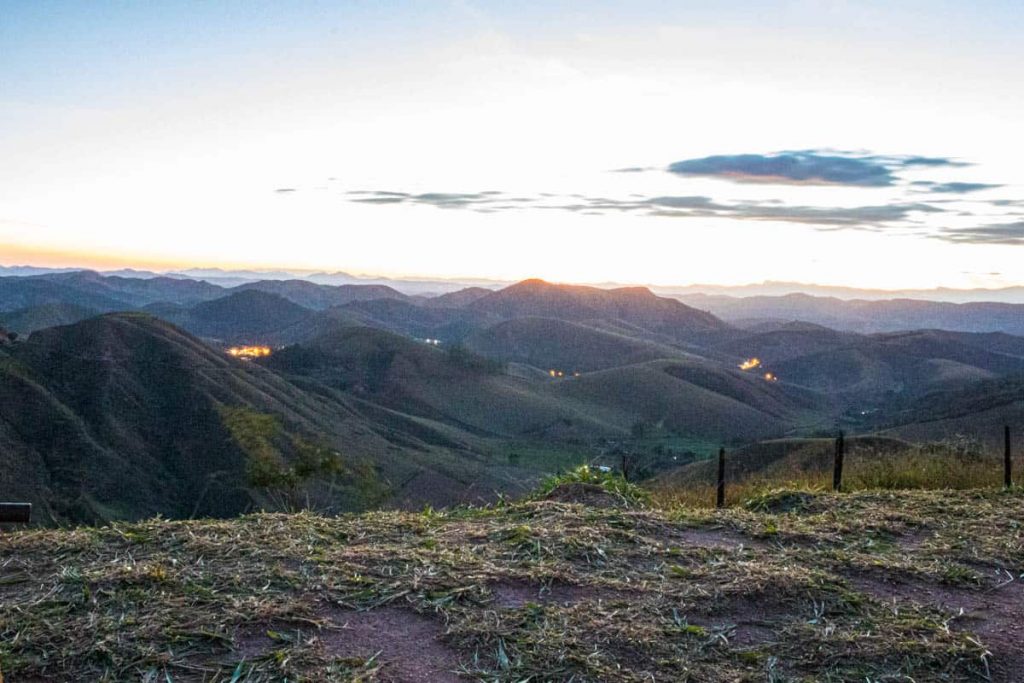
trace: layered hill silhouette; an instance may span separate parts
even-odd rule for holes
[[[556,369],[571,373],[597,370],[664,358],[683,358],[691,355],[677,347],[556,318],[523,317],[504,321],[477,331],[465,340],[466,347],[483,355],[505,361],[523,363],[544,369]]]
[[[680,297],[685,303],[710,311],[726,320],[742,326],[754,325],[768,321],[801,321],[818,324],[839,330],[867,333],[905,331],[919,329],[938,329],[967,332],[1002,332],[1017,335],[1024,335],[1024,304],[993,302],[956,303],[910,299],[872,300],[851,300],[802,294],[791,294],[780,296],[756,296],[741,298],[719,295],[693,294]]]
[[[728,323],[706,312],[640,288],[599,289],[529,280],[497,291],[473,288],[432,298],[408,296],[386,286],[330,285],[276,280],[227,289],[190,279],[114,277],[80,272],[0,279],[0,325],[20,335],[0,339],[0,443],[14,464],[0,473],[3,494],[36,502],[43,521],[91,521],[148,516],[230,515],[256,507],[278,506],[301,495],[325,511],[475,501],[531,487],[543,473],[582,462],[616,463],[628,455],[654,471],[713,453],[718,446],[849,430],[882,430],[900,437],[938,439],[974,430],[991,439],[999,424],[1022,418],[1024,338],[1000,332],[969,332],[932,329],[866,334],[797,319]],[[228,356],[228,346],[267,345],[271,355],[249,363]],[[304,478],[312,453],[317,463],[340,458],[338,466]]]
[[[340,454],[340,470],[313,492],[328,509],[356,509],[372,504],[422,505],[473,499],[516,487],[516,479],[501,462],[492,467],[479,453],[469,452],[457,436],[447,436],[396,413],[390,420],[384,409],[338,393],[307,390],[258,365],[238,361],[167,323],[146,314],[111,314],[35,333],[26,341],[0,348],[0,440],[6,456],[0,483],[6,495],[36,503],[39,521],[99,521],[150,516],[232,515],[267,503],[266,493],[248,479],[254,455],[271,457],[285,468],[307,448],[323,449]],[[246,425],[269,432],[248,434]]]
[[[647,288],[635,287],[606,290],[587,286],[554,285],[535,279],[524,281],[477,299],[465,305],[468,309],[492,314],[505,319],[528,317],[545,317],[571,321],[604,320],[618,320],[675,340],[686,340],[706,333],[728,329],[727,325],[714,316],[681,303],[677,300],[656,296]]]

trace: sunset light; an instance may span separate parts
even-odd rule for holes
[[[173,2],[153,21],[137,21],[138,8],[116,7],[94,14],[83,3],[52,15],[32,2],[8,7],[0,76],[6,97],[0,151],[0,263],[178,271],[194,266],[511,282],[533,276],[561,282],[731,285],[777,281],[871,288],[1000,287],[1024,282],[1024,260],[1014,253],[1024,236],[1018,213],[1024,170],[1013,150],[1024,108],[1018,65],[1024,61],[1011,3],[990,7],[991,19],[955,3],[927,13],[930,30],[903,30],[921,15],[900,5],[863,12],[856,4],[806,3],[746,11],[675,4],[625,3],[574,15],[573,26],[546,18],[556,7],[444,4],[423,12],[372,4],[334,3],[308,14],[302,6],[266,5],[239,24],[239,14],[219,3],[181,6],[198,33],[174,22]]]
[[[602,681],[813,681],[1024,682],[1024,447],[1024,0],[627,0],[387,0],[0,0],[0,681]]]

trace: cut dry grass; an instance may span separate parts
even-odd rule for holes
[[[31,530],[0,536],[0,665],[9,680],[294,681],[308,680],[651,681],[971,681],[1002,676],[1015,664],[1000,627],[1024,621],[1024,600],[1010,613],[989,615],[1002,626],[990,631],[926,600],[905,599],[896,605],[878,587],[895,578],[977,600],[1024,569],[1024,495],[989,492],[906,493],[767,496],[757,510],[601,508],[544,500],[488,508],[418,513],[392,512],[325,518],[307,514],[250,516],[230,521],[148,522],[71,530]]]

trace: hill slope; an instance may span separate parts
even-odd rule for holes
[[[32,306],[6,313],[0,314],[0,322],[10,330],[23,335],[45,328],[69,324],[97,315],[99,311],[74,304],[62,303],[50,303]]]
[[[684,303],[712,312],[728,321],[747,320],[796,320],[814,323],[840,330],[866,333],[902,331],[920,329],[940,329],[965,332],[1001,332],[1024,336],[1024,304],[987,302],[955,303],[905,299],[895,299],[876,301],[843,299],[796,294],[780,296],[756,296],[741,298],[716,295],[695,294],[679,297]]]
[[[294,280],[265,280],[241,285],[232,289],[231,292],[256,291],[275,294],[306,308],[320,310],[357,301],[381,299],[408,300],[407,296],[389,286],[381,285],[328,285],[293,279]]]
[[[465,342],[467,348],[486,356],[508,362],[524,363],[543,369],[559,369],[570,374],[575,371],[586,372],[664,358],[683,358],[690,355],[680,349],[666,345],[594,328],[586,325],[548,318],[518,318],[497,324],[474,333]]]
[[[550,284],[541,280],[527,280],[479,298],[466,305],[468,309],[492,314],[505,319],[528,317],[555,318],[568,321],[582,321],[598,319],[622,321],[671,339],[686,340],[708,333],[728,329],[728,325],[712,315],[685,305],[676,300],[657,296],[645,288],[636,287],[605,290],[593,287]]]
[[[493,463],[459,438],[439,439],[435,432],[402,416],[388,420],[382,408],[320,387],[302,388],[256,364],[236,361],[165,322],[142,314],[113,314],[35,333],[26,341],[5,346],[0,356],[0,444],[7,456],[0,472],[0,488],[10,497],[34,502],[41,521],[92,521],[149,516],[229,515],[272,502],[250,476],[254,458],[286,467],[307,452],[326,449],[340,453],[341,470],[311,491],[313,502],[324,509],[357,509],[373,504],[413,505],[478,499],[523,486],[523,477],[504,462]]]

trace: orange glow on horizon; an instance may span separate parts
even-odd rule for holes
[[[757,357],[753,357],[743,362],[738,366],[741,370],[745,371],[753,369],[758,367],[761,365],[761,361]]]

